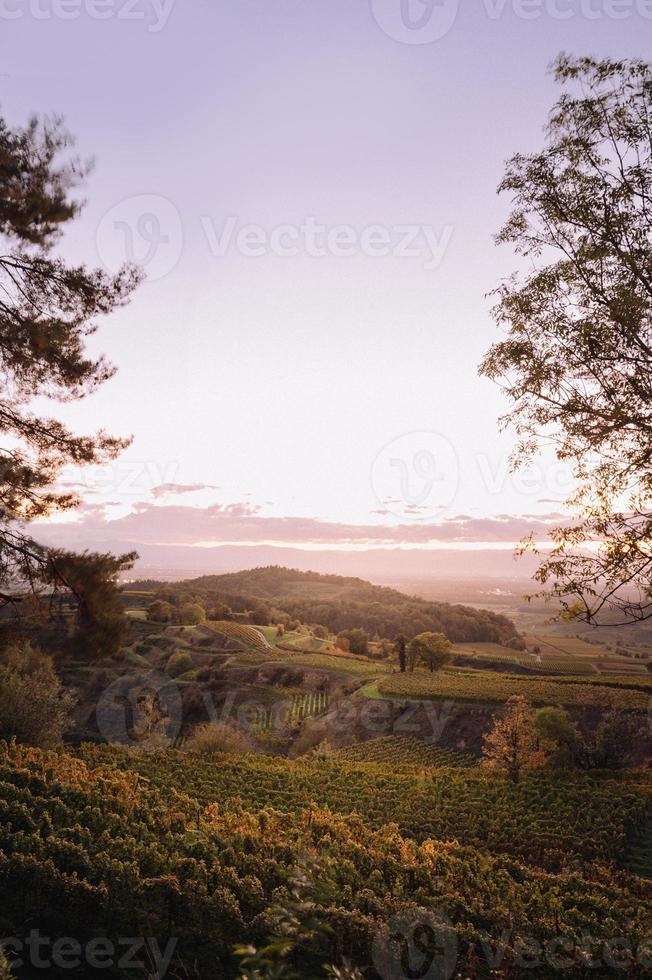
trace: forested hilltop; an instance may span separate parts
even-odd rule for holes
[[[443,632],[453,642],[488,642],[501,643],[518,642],[518,634],[512,621],[502,615],[461,605],[430,601],[404,594],[392,588],[378,586],[359,578],[300,571],[279,566],[269,566],[226,574],[205,576],[172,584],[135,582],[135,587],[148,587],[157,591],[198,593],[227,604],[236,613],[255,611],[255,623],[275,623],[279,613],[284,613],[304,623],[319,624],[336,633],[342,629],[361,628],[371,635],[393,638],[402,633],[411,636],[424,631]]]

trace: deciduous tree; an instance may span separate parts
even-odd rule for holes
[[[545,594],[559,599],[567,614],[588,622],[640,620],[652,615],[652,98],[652,68],[637,60],[601,60],[561,56],[554,65],[554,77],[565,89],[551,112],[545,147],[539,152],[513,156],[498,190],[512,195],[513,211],[497,238],[526,259],[526,273],[512,277],[497,290],[496,321],[508,334],[487,353],[480,372],[502,384],[513,405],[502,421],[513,425],[519,437],[514,463],[526,462],[542,443],[555,446],[557,457],[572,466],[578,487],[570,502],[577,520],[552,531],[553,551],[541,561],[537,576]]]
[[[426,664],[431,672],[451,661],[453,646],[443,633],[429,632],[423,632],[412,639],[408,646],[408,657],[411,664],[422,662]]]
[[[487,768],[504,772],[512,782],[519,783],[523,769],[534,768],[542,764],[545,758],[538,745],[530,703],[526,698],[520,695],[514,695],[507,701],[505,714],[501,717],[495,717],[491,731],[485,734],[483,741],[483,763]]]

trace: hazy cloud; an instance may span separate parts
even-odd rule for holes
[[[561,514],[479,517],[461,514],[438,523],[380,524],[351,524],[324,521],[305,517],[276,517],[261,515],[259,507],[245,502],[197,507],[170,504],[141,503],[135,505],[130,514],[112,519],[99,507],[87,506],[75,512],[77,517],[74,523],[39,524],[37,536],[45,541],[62,541],[73,534],[79,543],[86,535],[114,542],[117,548],[124,542],[163,545],[181,545],[277,542],[290,545],[314,544],[323,546],[408,545],[490,543],[512,544],[531,533],[539,540],[547,538],[549,530],[564,520]]]
[[[166,482],[152,488],[151,493],[156,500],[164,497],[169,494],[184,494],[208,489],[213,490],[218,490],[221,488],[215,485],[199,483],[189,484],[181,484]]]

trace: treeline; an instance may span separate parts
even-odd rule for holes
[[[361,579],[293,570],[277,566],[269,566],[225,575],[206,576],[180,583],[155,583],[157,594],[191,593],[205,597],[206,605],[222,603],[239,615],[251,614],[259,625],[277,623],[284,617],[310,624],[321,624],[334,633],[359,627],[371,636],[394,638],[401,634],[411,637],[423,632],[441,632],[454,642],[492,642],[505,644],[519,640],[513,621],[502,615],[461,605],[429,601],[388,588],[374,585]],[[148,582],[133,583],[132,587],[154,591]]]
[[[329,603],[313,603],[309,601],[290,601],[286,603],[287,612],[304,622],[319,622],[335,633],[356,626],[370,634],[394,638],[400,634],[411,636],[426,632],[442,632],[453,642],[485,642],[506,643],[517,637],[514,625],[508,618],[491,612],[458,605],[424,602],[407,598],[401,605],[387,607],[379,603],[339,600]]]

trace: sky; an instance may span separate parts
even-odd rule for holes
[[[509,201],[495,194],[506,160],[513,152],[537,150],[556,91],[547,67],[560,50],[602,56],[647,56],[652,35],[652,0],[210,0],[0,0],[0,102],[8,122],[21,125],[31,113],[63,115],[81,156],[97,161],[83,191],[87,207],[59,246],[65,257],[113,270],[129,258],[141,263],[147,276],[129,306],[104,319],[90,349],[105,352],[120,370],[92,397],[55,411],[78,431],[109,430],[134,440],[117,462],[61,477],[83,497],[80,510],[39,525],[37,536],[46,542],[112,550],[139,549],[143,567],[216,570],[268,561],[373,572],[381,563],[398,574],[470,568],[472,552],[493,553],[505,570],[515,541],[531,530],[539,541],[562,516],[573,479],[567,469],[545,454],[525,473],[508,472],[514,437],[497,426],[507,404],[499,388],[476,373],[485,350],[499,337],[488,294],[519,262],[492,239],[509,212]]]

